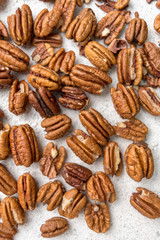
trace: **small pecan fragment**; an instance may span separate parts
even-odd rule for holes
[[[129,145],[126,150],[124,158],[126,167],[126,170],[129,176],[134,180],[138,182],[140,182],[145,176],[148,180],[149,179],[152,177],[154,170],[154,161],[151,150],[150,149],[147,144],[143,142],[138,142],[140,143],[134,143]]]
[[[86,188],[86,182],[92,174],[92,173],[89,169],[84,167],[80,165],[75,163],[72,163],[68,162],[70,163],[65,163],[65,165],[62,171],[62,176],[68,184],[78,189],[79,190],[84,191]]]
[[[0,38],[5,39],[7,39],[9,37],[8,34],[8,30],[7,29],[1,20],[0,21]]]
[[[125,86],[120,83],[118,83],[117,86],[117,91],[113,86],[110,91],[110,92],[115,109],[119,115],[123,118],[131,119],[132,118],[140,111],[140,104],[137,96],[132,86]]]
[[[4,116],[4,114],[2,110],[0,108],[0,118],[3,118]]]
[[[141,187],[137,187],[139,188],[136,188],[137,192],[132,194],[132,195],[130,198],[130,204],[140,213],[144,216],[151,219],[155,219],[160,217],[160,199],[158,195],[153,192],[152,192],[147,189]]]
[[[10,145],[12,154],[16,165],[25,165],[23,166],[28,167],[34,162],[38,162],[39,160],[39,149],[35,133],[33,129],[27,124],[23,125],[15,126],[13,126],[10,133]]]
[[[160,35],[160,14],[158,14],[155,19],[154,22],[154,28]]]
[[[115,200],[115,192],[114,187],[111,181],[107,175],[103,172],[97,172],[92,176],[91,176],[87,182],[87,191],[89,198],[95,201],[104,202],[108,201],[111,203],[113,203]]]
[[[96,29],[97,20],[95,15],[91,8],[85,8],[70,24],[66,33],[66,37],[69,39],[74,39],[74,41],[79,43],[80,46],[84,46],[89,42],[93,35]]]
[[[65,75],[61,77],[61,82],[62,86],[72,86],[72,87],[76,86],[74,82],[72,81],[68,75]]]
[[[77,87],[79,87],[88,92],[93,94],[97,94],[100,95],[104,90],[105,85],[108,84],[112,83],[112,79],[103,71],[99,69],[89,66],[81,64],[78,64],[73,67],[71,72],[70,75],[71,80],[75,83]]]
[[[76,0],[77,5],[80,7],[84,4],[82,3],[88,4],[92,1],[90,0]]]
[[[62,137],[66,134],[69,129],[71,125],[71,120],[67,115],[63,114],[59,114],[59,115],[51,117],[52,118],[47,118],[41,122],[41,126],[44,128],[47,133],[45,136],[46,139],[50,140],[54,140]]]
[[[29,6],[25,4],[23,4],[21,9],[19,8],[17,9],[15,14],[13,14],[7,18],[8,26],[10,34],[14,42],[18,45],[22,46],[28,43],[30,43],[32,36],[33,23],[33,19],[31,10]]]
[[[5,88],[11,85],[12,83],[13,77],[10,72],[9,68],[7,67],[0,66],[0,89],[3,88]]]
[[[109,210],[107,204],[103,203],[97,204],[96,203],[93,205],[89,202],[88,202],[85,207],[85,219],[87,224],[89,228],[97,233],[103,233],[107,232],[110,227],[110,217]]]
[[[10,153],[9,138],[11,128],[9,124],[5,124],[4,129],[3,126],[0,121],[0,160],[3,160],[7,158]]]
[[[38,44],[36,48],[32,54],[31,56],[34,62],[35,61],[37,63],[42,65],[43,66],[49,65],[48,64],[54,55],[54,50],[52,46],[50,44],[46,43],[40,43],[42,44]]]
[[[123,49],[126,49],[127,48],[127,44],[125,40],[121,39],[115,39],[109,44],[108,49],[108,50],[112,51],[111,52],[116,54]]]
[[[158,87],[160,87],[160,78],[152,77],[151,78],[148,74],[146,78],[147,78],[147,86],[155,88]]]
[[[40,171],[41,169],[42,174],[48,177],[51,179],[55,178],[59,173],[65,159],[65,149],[64,147],[60,147],[59,151],[55,145],[51,142],[49,143],[48,143],[46,147],[45,147],[43,151],[43,155],[39,162],[40,166]]]
[[[120,10],[124,9],[128,4],[130,1],[131,0],[117,0],[117,2],[115,4],[115,9]]]
[[[2,223],[0,223],[0,239],[3,240],[13,240],[13,236],[17,233],[16,229],[12,229],[8,228]]]
[[[29,87],[27,83],[23,80],[19,82],[19,80],[17,79],[15,79],[12,84],[11,89],[10,87],[9,100],[9,111],[16,115],[19,115],[25,112],[28,101]]]
[[[45,44],[46,43],[51,45],[51,46],[56,48],[61,47],[61,46],[63,42],[62,36],[60,34],[54,33],[49,34],[48,36],[44,37],[33,37],[32,42],[33,45],[36,46],[39,44],[43,44],[41,43]]]
[[[62,202],[58,209],[60,215],[61,215],[67,218],[72,219],[78,217],[79,213],[85,206],[87,202],[87,200],[86,196],[79,192],[77,189],[73,188],[72,189],[66,192],[63,197]]]
[[[57,180],[53,182],[49,182],[41,186],[37,194],[37,201],[38,203],[43,202],[43,205],[47,204],[48,205],[47,208],[48,211],[51,211],[57,208],[60,204],[62,200],[64,192],[65,192],[64,186],[62,184],[59,180]]]
[[[40,229],[41,233],[42,233],[41,236],[45,238],[49,238],[58,236],[62,234],[68,230],[69,226],[68,221],[65,219],[61,217],[54,217],[50,219],[44,222],[46,223],[42,225]]]

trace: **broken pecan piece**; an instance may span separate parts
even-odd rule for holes
[[[127,48],[127,44],[125,40],[121,39],[115,39],[109,44],[108,49],[108,50],[112,51],[111,52],[116,54],[123,49],[126,49]]]
[[[131,0],[117,0],[117,1],[114,6],[116,8],[114,9],[120,10],[124,9],[128,4],[130,1]]]
[[[40,43],[42,44],[38,44],[36,48],[33,52],[31,56],[34,62],[35,61],[37,63],[42,65],[43,66],[49,65],[48,64],[54,55],[54,50],[52,46],[50,44],[46,43]]]
[[[158,14],[155,19],[154,22],[154,28],[160,35],[160,14]]]
[[[46,43],[51,45],[51,46],[56,48],[61,47],[61,46],[63,42],[62,36],[60,34],[54,33],[49,34],[48,36],[44,37],[37,37],[35,36],[32,41],[32,43],[35,47],[36,46],[39,44],[43,44],[41,43],[45,44]]]
[[[0,160],[4,160],[5,159],[9,156],[10,152],[10,150],[9,137],[11,128],[9,124],[5,124],[4,129],[3,126],[0,121]]]
[[[2,110],[0,108],[0,118],[3,118],[4,116],[4,114]]]
[[[160,87],[160,78],[152,77],[151,78],[148,74],[146,78],[147,78],[147,86],[155,88],[158,87]]]
[[[12,83],[13,77],[10,72],[11,72],[8,67],[6,67],[0,66],[0,89],[3,88],[5,88],[11,85]]]
[[[84,4],[83,3],[87,4],[91,2],[91,0],[76,0],[77,5],[80,7]]]
[[[7,28],[5,26],[1,20],[0,21],[0,38],[5,39],[7,39],[9,37]]]
[[[72,86],[72,87],[76,86],[74,82],[72,81],[68,75],[63,75],[65,76],[61,76],[61,82],[62,86]]]
[[[13,236],[17,233],[16,229],[12,229],[8,228],[2,223],[0,223],[0,239],[3,240],[13,240]]]

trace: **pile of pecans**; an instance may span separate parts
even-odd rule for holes
[[[79,117],[81,124],[85,127],[88,134],[79,129],[74,130],[74,133],[66,138],[67,145],[82,161],[90,165],[104,154],[103,166],[104,172],[97,171],[93,174],[91,170],[73,162],[64,163],[66,156],[66,149],[62,146],[58,148],[53,142],[49,142],[40,157],[39,145],[33,128],[28,124],[13,126],[0,122],[0,160],[6,160],[11,152],[16,166],[22,165],[28,167],[34,162],[39,162],[40,169],[43,175],[52,180],[61,172],[66,183],[73,187],[68,192],[59,180],[50,181],[40,187],[37,192],[36,182],[30,173],[25,173],[19,177],[17,182],[8,170],[0,163],[0,191],[7,195],[0,204],[0,213],[2,220],[0,224],[0,239],[6,239],[11,240],[17,232],[18,226],[25,224],[25,211],[34,210],[37,203],[47,204],[47,210],[52,211],[58,207],[59,214],[63,217],[54,217],[46,221],[40,228],[43,237],[48,238],[62,234],[68,229],[69,224],[66,218],[71,219],[76,218],[84,207],[85,219],[87,224],[90,229],[98,233],[105,233],[110,227],[110,215],[107,202],[112,203],[116,200],[115,188],[109,176],[121,176],[123,165],[122,156],[118,144],[109,139],[114,135],[133,141],[126,149],[124,159],[127,173],[134,181],[139,182],[144,178],[150,179],[154,172],[154,161],[151,149],[144,141],[148,132],[148,127],[136,117],[142,106],[146,111],[154,116],[160,116],[160,99],[153,88],[160,87],[160,48],[155,44],[146,40],[148,35],[148,26],[144,19],[140,18],[138,12],[135,12],[135,18],[131,19],[128,7],[130,0],[120,0],[114,1],[104,0],[102,5],[95,4],[108,14],[97,23],[96,15],[91,8],[85,8],[73,20],[76,4],[80,7],[90,0],[55,0],[51,11],[45,9],[40,12],[34,21],[30,7],[25,4],[13,14],[7,18],[8,28],[0,20],[0,36],[4,40],[0,40],[0,89],[10,87],[9,98],[9,111],[18,116],[25,113],[28,101],[43,119],[40,126],[46,131],[45,138],[51,141],[65,136],[72,124],[71,118],[61,112],[60,105],[66,108],[79,111]],[[115,109],[121,118],[126,119],[122,122],[118,122],[116,126],[111,125],[103,115],[93,108],[86,109],[90,99],[85,92],[99,95],[103,92],[106,86],[112,83],[112,79],[108,74],[108,69],[117,64],[118,83],[116,88],[112,87],[110,93]],[[153,219],[160,217],[160,197],[154,193],[139,186],[130,198],[131,205],[146,217]],[[62,46],[63,39],[58,30],[66,33],[66,38],[71,39],[78,43],[80,54],[86,57],[94,67],[82,64],[75,64],[76,57],[74,51],[66,51]],[[31,56],[35,63],[27,74],[27,81],[17,79],[11,71],[27,73],[30,60],[29,56],[17,46],[23,46],[31,43],[36,47]],[[160,34],[160,14],[155,18],[154,25],[155,30]],[[117,38],[125,24],[129,24],[125,33],[125,40]],[[101,44],[94,39],[104,39],[105,46]],[[8,42],[9,34],[16,45]],[[4,113],[0,109],[0,119],[4,119]],[[147,85],[139,85],[143,79]],[[60,94],[57,101],[54,93]],[[160,0],[155,6],[160,7]],[[11,196],[18,192],[18,197]],[[95,201],[93,205],[88,199]],[[54,48],[60,48],[56,53]]]

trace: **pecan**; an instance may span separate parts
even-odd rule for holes
[[[0,223],[0,239],[3,240],[13,240],[13,236],[17,233],[16,229],[12,229],[8,228],[2,223]]]
[[[160,114],[160,99],[157,95],[153,88],[145,86],[140,86],[142,87],[139,87],[138,91],[139,99],[141,104],[145,109],[146,111],[155,116],[159,116]]]
[[[54,50],[52,46],[50,44],[46,43],[40,43],[42,44],[38,44],[36,48],[32,54],[31,56],[32,56],[33,61],[35,61],[37,63],[42,65],[43,66],[49,65],[48,64],[54,55]]]
[[[55,55],[51,60],[48,66],[49,66],[49,68],[54,70],[56,72],[60,71],[66,74],[70,74],[69,73],[74,65],[75,59],[75,53],[72,51],[65,52],[65,50],[66,49],[62,48],[58,50]]]
[[[62,171],[62,176],[67,183],[72,186],[78,189],[79,190],[84,191],[86,188],[86,182],[92,174],[92,173],[89,169],[82,166],[78,164],[74,163],[65,163],[65,165]]]
[[[160,78],[152,77],[151,77],[147,75],[146,79],[147,77],[147,86],[155,88],[158,87],[160,87]]]
[[[120,50],[125,49],[127,48],[127,44],[125,40],[121,39],[114,39],[110,44],[108,47],[108,51],[109,50],[113,53],[117,54]]]
[[[96,29],[97,20],[95,15],[91,8],[87,8],[83,10],[82,11],[70,24],[66,33],[66,37],[69,39],[74,39],[74,41],[79,43],[80,46],[84,46],[89,42],[93,35]]]
[[[75,85],[75,83],[71,80],[69,76],[65,75],[61,77],[61,84],[64,86],[70,86],[74,87]]]
[[[154,22],[154,28],[160,35],[160,14],[158,14],[155,19]]]
[[[96,30],[95,35],[96,38],[105,39],[105,44],[110,44],[119,34],[122,30],[124,26],[125,22],[125,18],[121,14],[119,11],[112,11],[110,12],[98,22]]]
[[[43,202],[43,205],[46,204],[48,205],[47,210],[50,211],[51,211],[57,208],[60,204],[62,200],[63,196],[63,195],[65,191],[64,187],[60,181],[57,180],[53,182],[49,182],[40,187],[40,188],[37,194],[37,201],[38,203]]]
[[[120,83],[118,83],[117,86],[117,91],[113,86],[110,91],[110,92],[115,109],[119,115],[123,118],[127,118],[129,119],[134,117],[140,110],[140,104],[137,96],[132,86],[125,86]]]
[[[112,52],[110,51],[102,45],[97,42],[93,41],[90,41],[86,46],[84,52],[85,50],[85,55],[93,65],[97,67],[101,70],[107,72],[109,68],[116,64],[116,59]]]
[[[32,44],[35,46],[37,46],[39,44],[44,43],[44,44],[46,43],[51,45],[51,46],[56,48],[61,47],[61,46],[63,42],[62,36],[60,34],[54,33],[49,34],[48,36],[40,38],[35,36],[32,40]]]
[[[137,189],[136,187],[137,193],[133,193],[131,197],[130,198],[130,202],[133,207],[140,213],[144,216],[151,219],[155,219],[160,217],[160,199],[158,195],[153,192],[152,192],[147,189],[140,187],[138,187]]]
[[[81,130],[76,129],[74,132],[76,134],[69,137],[67,137],[66,141],[68,145],[75,154],[83,161],[89,164],[91,164],[100,157],[103,153],[102,149],[101,148],[94,139],[85,133]]]
[[[129,145],[126,150],[125,152],[124,161],[125,159],[126,170],[129,176],[134,180],[138,182],[140,182],[145,176],[148,180],[149,179],[152,177],[154,170],[154,162],[151,150],[150,149],[147,144],[143,142],[138,142],[140,143],[134,143]]]
[[[120,10],[124,9],[128,4],[130,1],[131,0],[117,0],[117,2],[116,2],[114,7],[116,8],[114,9]]]
[[[7,158],[10,153],[9,138],[9,136],[11,128],[9,124],[5,124],[4,129],[3,126],[0,122],[0,160],[3,160]]]
[[[81,64],[78,64],[73,67],[71,72],[70,75],[71,80],[75,83],[75,85],[90,93],[100,95],[104,90],[105,85],[108,84],[112,83],[112,79],[103,71],[99,69],[89,66]]]
[[[68,221],[65,219],[61,217],[54,217],[50,219],[44,222],[46,223],[42,225],[40,229],[41,233],[42,233],[41,236],[45,238],[49,238],[58,236],[62,234],[68,230],[69,226]]]
[[[0,38],[5,39],[7,39],[9,37],[8,34],[8,30],[7,29],[1,20],[0,21]]]
[[[115,200],[115,192],[114,187],[108,176],[103,172],[97,172],[92,176],[91,176],[87,182],[87,191],[89,198],[95,201],[105,202],[108,201],[111,203],[113,203]]]
[[[2,110],[0,108],[0,118],[3,118],[4,116],[4,114]]]
[[[85,92],[80,89],[76,87],[68,86],[66,86],[62,88],[61,91],[63,93],[62,95],[58,100],[61,105],[67,108],[75,110],[81,110],[87,106],[89,102],[89,98],[86,96]]]
[[[92,108],[89,108],[89,110],[82,110],[79,115],[80,120],[82,124],[86,129],[91,136],[95,139],[97,143],[103,146],[107,145],[109,137],[115,134],[115,132],[112,126],[99,112]]]
[[[158,0],[156,4],[156,7],[159,8],[160,8],[160,0]]]
[[[30,84],[35,88],[38,88],[40,86],[45,87],[49,90],[58,90],[60,86],[60,78],[58,74],[54,71],[46,67],[42,66],[38,64],[31,67],[30,72],[27,76],[27,79]]]
[[[44,128],[47,133],[45,136],[46,139],[50,140],[54,140],[62,137],[66,134],[69,129],[71,125],[71,120],[67,115],[63,114],[59,114],[59,115],[51,117],[52,118],[47,118],[41,122],[41,126]]]
[[[83,3],[87,4],[91,2],[91,0],[76,0],[77,5],[80,7],[81,7]]]
[[[9,68],[7,67],[0,66],[0,89],[3,88],[5,88],[11,85],[12,83],[13,77],[10,72]]]
[[[87,202],[87,200],[86,196],[79,192],[77,189],[73,188],[72,189],[66,192],[63,197],[62,202],[58,209],[60,215],[61,215],[67,218],[72,219],[76,217],[78,217],[79,213],[85,206]]]
[[[113,126],[115,130],[116,134],[117,135],[123,138],[134,141],[135,142],[144,141],[148,132],[148,128],[144,123],[137,119],[134,118],[127,121],[123,122],[121,122],[117,123],[117,126]]]
[[[51,142],[49,143],[48,143],[46,147],[45,147],[43,151],[43,155],[39,162],[40,166],[40,169],[43,175],[49,177],[49,179],[52,179],[56,177],[59,173],[65,159],[65,148],[61,146],[59,150],[57,150],[57,146],[53,146],[55,145]]]
[[[109,210],[107,204],[103,203],[97,204],[95,203],[93,206],[89,201],[86,205],[85,210],[85,219],[87,224],[89,228],[97,233],[103,233],[107,232],[110,227],[110,217]]]
[[[33,129],[27,124],[23,125],[15,126],[13,126],[10,133],[10,141],[11,151],[16,165],[25,165],[23,166],[28,167],[34,162],[38,162],[39,160],[39,149],[35,133]]]
[[[10,43],[6,41],[2,40],[0,40],[0,56],[1,54],[0,61],[0,65],[2,65],[17,72],[23,72],[27,71],[29,63],[29,59],[28,55],[21,50],[21,49]]]
[[[54,97],[53,93],[46,88],[44,87],[38,87],[37,91],[35,92],[31,90],[29,92],[28,98],[30,103],[41,116],[42,117],[50,117],[59,113],[60,111],[60,109],[55,97]]]
[[[31,10],[29,6],[25,4],[23,4],[21,9],[19,8],[17,9],[15,14],[13,14],[7,18],[9,31],[12,38],[15,43],[22,46],[26,44],[26,43],[30,43],[32,36],[33,23],[33,19]]]
[[[1,164],[0,165],[0,191],[7,195],[11,196],[12,195],[16,193],[17,191],[17,185],[16,181],[12,176],[8,170]]]
[[[23,80],[19,82],[19,80],[17,79],[15,79],[12,84],[11,89],[10,87],[9,100],[9,111],[16,115],[19,115],[25,112],[27,103],[28,101],[29,88],[27,83]]]
[[[36,199],[36,184],[34,178],[28,173],[24,173],[26,174],[21,175],[18,180],[17,185],[17,190],[20,204],[24,211],[31,210],[31,211],[35,209]]]

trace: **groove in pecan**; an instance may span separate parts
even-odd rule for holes
[[[61,46],[63,42],[62,36],[60,34],[54,33],[49,34],[48,36],[44,37],[33,37],[32,44],[37,47],[37,45],[42,43],[46,44],[45,43],[49,44],[53,47],[56,48],[61,47]]]
[[[48,64],[54,55],[54,50],[52,46],[50,44],[46,43],[40,43],[42,44],[38,44],[36,48],[33,52],[31,56],[34,62],[35,61],[37,63],[42,65],[43,66],[49,65]]]

